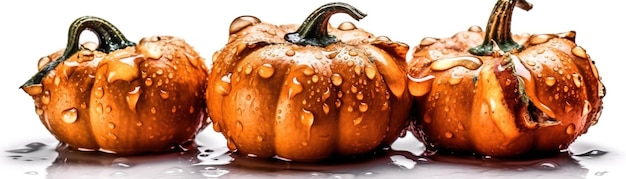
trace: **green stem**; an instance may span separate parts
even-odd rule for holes
[[[512,38],[511,29],[511,22],[513,11],[516,6],[527,11],[531,9],[533,5],[524,0],[498,0],[493,9],[488,22],[484,42],[481,44],[468,50],[472,54],[481,56],[493,54],[495,50],[500,50],[506,52],[516,50],[521,51],[524,47],[515,42]],[[494,46],[493,42],[497,43]]]
[[[101,18],[92,16],[82,16],[84,17],[77,18],[71,25],[69,29],[67,45],[61,57],[47,64],[31,78],[20,87],[21,88],[35,84],[40,84],[47,73],[53,70],[62,62],[66,60],[80,50],[80,44],[79,40],[80,36],[84,30],[88,30],[94,32],[98,38],[99,44],[96,50],[107,53],[130,46],[134,46],[137,44],[126,39],[119,29],[109,22]]]
[[[364,18],[367,15],[354,7],[348,4],[339,2],[335,2],[333,3],[329,3],[322,6],[317,9],[309,15],[296,32],[289,33],[284,36],[285,40],[292,43],[305,46],[308,45],[324,47],[333,43],[336,43],[337,41],[336,37],[328,34],[328,23],[330,18],[333,14],[340,13],[345,13],[349,15],[353,18],[357,20]]]

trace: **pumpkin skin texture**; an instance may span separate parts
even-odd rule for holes
[[[405,57],[409,47],[404,43],[394,42],[383,36],[375,37],[370,33],[356,27],[347,21],[336,28],[327,26],[330,15],[339,12],[347,13],[358,20],[366,15],[345,3],[330,3],[319,8],[309,17],[296,33],[290,33],[298,30],[298,25],[275,25],[263,22],[252,16],[240,16],[231,23],[229,42],[220,50],[214,54],[206,95],[209,115],[215,131],[220,132],[226,137],[229,149],[245,156],[254,156],[258,158],[268,158],[277,157],[293,161],[312,162],[323,160],[333,156],[352,156],[368,153],[380,147],[389,146],[408,125],[408,117],[412,100],[406,89],[406,64]],[[287,41],[290,35],[306,34],[307,29],[302,27],[313,27],[307,32],[318,35],[309,40],[305,35],[303,43]],[[323,13],[318,20],[310,18]]]
[[[208,70],[203,60],[193,49],[181,39],[170,36],[156,36],[143,38],[139,43],[130,42],[110,23],[97,17],[86,16],[76,19],[70,29],[67,48],[42,58],[39,63],[39,72],[21,87],[34,99],[36,111],[45,127],[60,141],[75,149],[86,151],[99,151],[127,155],[169,151],[182,144],[192,141],[198,132],[207,125],[206,103],[204,95],[207,82]],[[78,34],[85,29],[93,30],[100,39],[100,44],[88,42],[78,46]]]
[[[416,115],[411,124],[412,131],[430,150],[501,157],[516,157],[524,155],[538,155],[563,151],[579,136],[587,132],[588,128],[597,122],[600,116],[605,89],[601,81],[594,63],[584,49],[576,44],[574,31],[554,34],[531,34],[512,35],[509,30],[511,14],[516,5],[528,10],[533,6],[527,2],[522,0],[498,0],[485,32],[476,26],[445,39],[425,38],[417,48],[409,62],[409,90],[417,102],[415,106]]]

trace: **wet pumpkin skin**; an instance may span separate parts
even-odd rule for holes
[[[75,20],[70,29],[67,48],[41,58],[38,73],[21,87],[27,93],[34,99],[36,111],[45,127],[60,141],[76,149],[91,151],[101,151],[125,155],[168,151],[182,144],[193,140],[198,132],[208,124],[204,95],[207,82],[208,70],[203,60],[193,49],[181,39],[170,36],[154,36],[141,39],[139,43],[130,42],[110,23],[97,17],[84,16]],[[78,45],[78,36],[85,28],[93,31],[99,36],[99,44],[90,42]]]
[[[408,117],[412,99],[406,89],[406,67],[405,56],[409,47],[405,44],[391,41],[385,37],[375,37],[370,33],[355,27],[353,23],[346,22],[335,28],[327,26],[330,15],[340,12],[348,14],[358,20],[366,15],[345,3],[330,3],[321,7],[312,14],[298,30],[298,25],[275,25],[263,22],[252,16],[242,16],[235,19],[231,24],[229,41],[224,48],[214,54],[206,95],[209,115],[214,125],[215,131],[220,132],[227,138],[229,149],[243,155],[265,158],[278,157],[294,161],[310,162],[323,160],[333,156],[350,156],[368,153],[380,147],[389,146],[408,125]],[[303,37],[301,42],[289,41],[289,34]],[[338,40],[334,42],[332,36]]]
[[[409,90],[416,100],[416,116],[412,124],[413,132],[431,150],[438,150],[459,153],[466,153],[500,157],[513,157],[524,155],[542,154],[563,151],[580,135],[586,133],[589,127],[597,122],[602,109],[602,99],[606,93],[594,63],[584,49],[576,44],[574,31],[555,34],[531,34],[512,35],[509,30],[512,11],[516,5],[528,10],[533,6],[523,0],[499,0],[495,7],[485,33],[479,27],[475,26],[464,32],[460,32],[449,38],[425,38],[416,49],[409,63]]]

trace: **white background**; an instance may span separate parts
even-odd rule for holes
[[[327,1],[251,1],[232,0],[226,1],[167,1],[163,0],[141,1],[104,0],[100,1],[48,1],[24,0],[24,1],[0,1],[0,57],[2,61],[0,67],[0,115],[0,150],[12,149],[34,141],[49,141],[51,137],[36,116],[32,99],[18,87],[36,72],[38,58],[65,47],[68,26],[75,18],[85,15],[99,16],[113,23],[131,40],[137,42],[143,37],[155,35],[174,35],[184,39],[209,61],[212,54],[226,43],[229,25],[232,19],[240,15],[255,15],[263,21],[276,24],[301,23],[311,11]],[[626,29],[623,22],[626,17],[623,7],[604,1],[578,0],[536,0],[531,2],[536,6],[529,12],[518,9],[514,12],[512,29],[514,33],[553,33],[577,30],[576,42],[587,50],[596,63],[607,89],[607,95],[604,100],[605,108],[598,125],[592,127],[587,134],[577,140],[574,146],[582,146],[609,151],[611,158],[599,163],[591,163],[586,165],[590,170],[590,178],[597,171],[608,171],[604,177],[617,177],[625,172],[617,169],[626,167],[625,157],[626,147],[622,147],[624,125],[623,103],[626,90],[620,82],[624,82],[624,45]],[[427,1],[423,0],[407,1],[396,0],[370,1],[344,0],[369,15],[358,23],[344,14],[337,14],[330,21],[335,25],[347,20],[353,21],[356,25],[378,35],[385,35],[396,41],[401,41],[415,47],[423,37],[448,37],[473,25],[485,26],[495,0],[449,0]],[[27,170],[0,155],[0,174],[22,174]]]

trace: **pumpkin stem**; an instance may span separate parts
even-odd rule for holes
[[[483,56],[486,55],[491,55],[495,51],[493,42],[495,42],[497,46],[501,50],[505,52],[513,51],[514,50],[521,51],[524,47],[515,42],[512,38],[511,29],[511,22],[513,11],[516,6],[522,9],[527,11],[532,9],[532,4],[524,0],[498,0],[493,9],[486,28],[486,32],[484,41],[481,45],[468,49],[471,54]]]
[[[334,3],[329,3],[322,6],[317,9],[307,17],[307,19],[300,25],[299,29],[295,32],[289,33],[284,36],[284,39],[289,42],[292,43],[305,46],[308,45],[324,47],[338,41],[334,36],[328,34],[328,23],[330,18],[333,14],[340,13],[345,13],[349,15],[353,18],[357,20],[364,18],[367,14],[360,11],[354,7],[348,4],[340,2],[332,2]]]
[[[96,50],[107,53],[130,46],[134,46],[137,44],[126,39],[119,29],[109,22],[101,18],[92,16],[84,16],[76,19],[71,25],[69,29],[67,44],[62,56],[55,60],[48,63],[30,79],[21,86],[19,87],[21,88],[35,84],[40,84],[43,79],[48,72],[51,71],[62,62],[66,60],[80,50],[79,38],[84,30],[88,30],[94,32],[98,38],[99,44]]]

